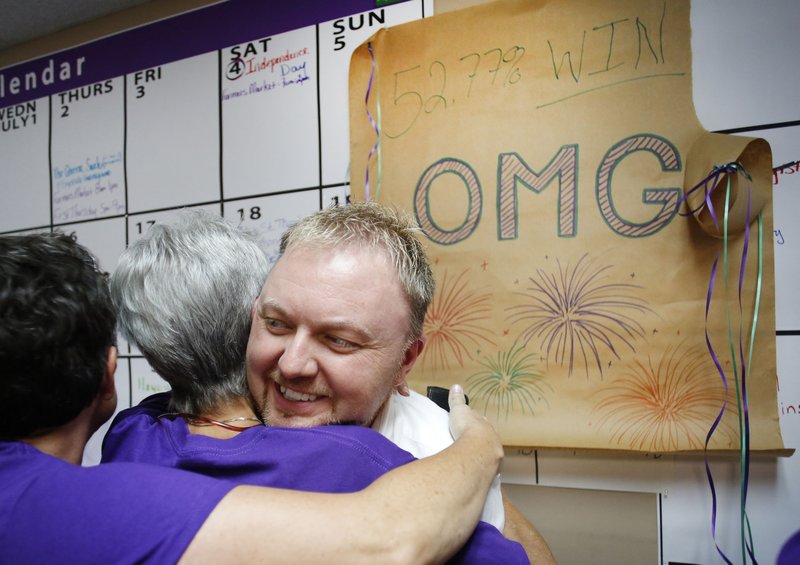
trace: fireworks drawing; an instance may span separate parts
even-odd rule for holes
[[[529,300],[525,303],[509,307],[508,319],[514,324],[521,323],[527,324],[520,335],[526,345],[535,339],[549,362],[568,367],[568,376],[572,375],[577,365],[582,365],[588,380],[591,366],[595,366],[602,380],[605,365],[611,365],[609,355],[620,360],[619,348],[625,347],[635,352],[634,342],[645,335],[644,328],[634,317],[651,311],[644,301],[632,295],[640,286],[629,283],[604,282],[611,266],[597,266],[584,254],[573,267],[563,265],[557,260],[558,273],[549,273],[542,269],[537,269],[536,276],[528,278],[531,284],[524,292],[515,293]]]
[[[602,396],[592,409],[599,413],[598,430],[609,426],[613,442],[633,449],[655,452],[703,448],[707,434],[726,400],[725,388],[707,353],[696,348],[680,353],[677,347],[665,351],[655,366],[649,355],[645,364],[637,359],[624,375],[597,393]],[[724,418],[714,433],[720,435],[724,447],[733,447],[738,438],[738,433]],[[736,409],[733,386],[729,382],[728,407]]]
[[[466,276],[468,269],[464,269],[452,282],[445,271],[441,285],[429,308],[424,321],[424,332],[427,339],[421,362],[423,369],[428,362],[433,369],[450,368],[452,360],[463,368],[465,358],[472,359],[472,350],[484,344],[495,345],[491,337],[492,331],[482,323],[490,319],[490,294],[477,292],[469,288]]]
[[[553,390],[542,374],[536,370],[532,361],[536,356],[532,353],[524,354],[525,348],[515,342],[508,351],[498,351],[495,358],[484,356],[479,362],[484,369],[468,377],[466,381],[469,393],[473,399],[473,404],[483,403],[483,411],[486,415],[490,405],[495,405],[497,421],[503,415],[506,420],[511,412],[518,408],[523,413],[534,414],[536,405],[540,402],[547,403],[545,389]]]

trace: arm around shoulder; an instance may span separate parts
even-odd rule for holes
[[[503,454],[501,442],[489,423],[466,406],[461,388],[451,392],[451,428],[457,441],[437,455],[402,466],[381,477],[365,490],[351,494],[320,494],[242,486],[233,489],[210,514],[183,556],[182,563],[214,563],[264,559],[271,563],[322,562],[373,563],[436,563],[445,561],[465,543],[477,524],[485,494],[498,470]]]

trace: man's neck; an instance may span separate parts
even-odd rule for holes
[[[42,452],[53,456],[73,464],[80,465],[82,461],[85,446],[91,434],[88,416],[85,409],[79,416],[67,424],[31,438],[22,439],[21,441],[30,445]]]
[[[366,426],[376,430],[380,428],[380,423],[384,421],[386,417],[386,413],[389,408],[392,401],[392,395],[397,394],[393,389],[389,394],[384,402],[381,406],[377,411],[370,422]]]

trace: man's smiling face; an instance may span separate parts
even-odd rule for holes
[[[340,249],[301,247],[289,250],[280,258],[270,273],[255,306],[247,353],[248,384],[255,403],[269,426],[304,427],[342,422],[370,425],[395,386],[403,381],[423,346],[419,339],[409,346],[409,306],[395,270],[380,251],[351,246]]]

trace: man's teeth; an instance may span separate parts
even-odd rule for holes
[[[286,398],[293,401],[313,401],[319,398],[315,395],[312,395],[298,392],[291,390],[283,386],[280,386],[280,390],[282,395]]]

